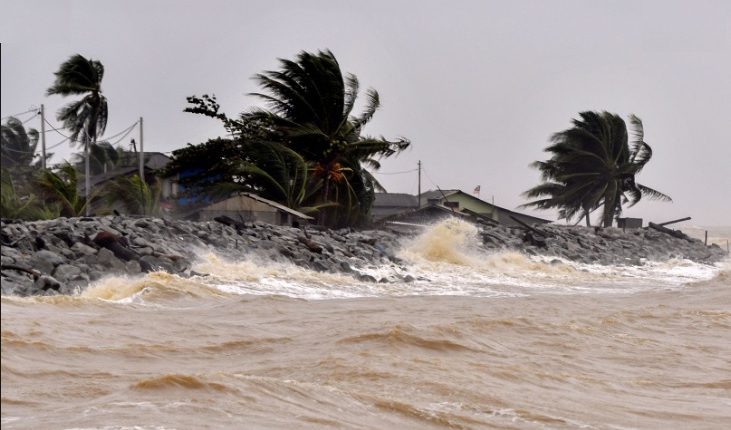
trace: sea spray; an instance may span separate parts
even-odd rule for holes
[[[431,226],[404,247],[400,255],[411,260],[425,260],[433,262],[442,262],[459,265],[476,265],[477,261],[474,254],[479,248],[478,230],[474,225],[455,218],[450,218]]]

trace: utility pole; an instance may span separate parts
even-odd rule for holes
[[[90,217],[91,202],[90,165],[90,148],[91,138],[88,133],[86,129],[83,129],[85,137],[84,139],[85,147],[85,196],[86,200],[85,207],[85,216]]]
[[[143,119],[144,118],[140,117],[139,122],[140,145],[139,158],[139,176],[142,182],[144,182],[144,161],[143,138]]]
[[[419,159],[418,164],[418,179],[417,200],[417,210],[421,205],[421,177],[421,162]]]
[[[41,104],[40,112],[41,118],[41,132],[42,154],[42,167],[45,171],[46,167],[46,144],[45,121],[45,115],[44,106],[45,105]]]

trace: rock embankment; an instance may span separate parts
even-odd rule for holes
[[[114,216],[86,218],[61,218],[49,221],[15,222],[4,220],[0,223],[2,295],[17,295],[70,294],[107,274],[123,274],[132,275],[159,270],[186,276],[194,275],[192,264],[202,250],[211,249],[224,257],[241,258],[253,253],[274,260],[287,261],[317,271],[350,273],[361,280],[374,282],[379,281],[358,271],[361,267],[388,264],[403,264],[395,255],[404,236],[412,237],[415,232],[405,233],[390,229],[355,231],[351,229],[329,230],[310,228],[305,230],[259,223],[240,223],[230,219],[202,222]],[[673,236],[654,230],[642,229],[623,232],[617,229],[598,229],[545,225],[532,230],[499,226],[480,226],[479,236],[486,250],[514,249],[533,255],[548,255],[586,263],[611,264],[643,264],[645,260],[664,260],[676,257],[710,263],[720,260],[726,253],[718,247],[707,247],[699,240]],[[407,274],[401,281],[411,280]]]

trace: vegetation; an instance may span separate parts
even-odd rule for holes
[[[82,98],[68,104],[59,110],[57,114],[57,119],[63,122],[65,128],[71,132],[70,139],[73,142],[81,141],[88,156],[90,145],[95,144],[98,136],[104,133],[108,117],[108,110],[107,99],[102,95],[101,84],[104,73],[104,68],[101,62],[92,60],[76,54],[63,63],[55,74],[56,78],[54,83],[47,91],[47,95],[76,96],[82,96]],[[85,175],[86,181],[85,192],[90,194],[89,185],[90,171],[89,156],[86,157]]]
[[[161,188],[158,179],[153,185],[149,185],[137,175],[129,177],[123,176],[109,182],[104,188],[102,192],[103,197],[109,207],[114,207],[119,204],[126,213],[138,215],[158,216],[161,214],[160,207],[160,200]]]
[[[29,220],[50,219],[59,217],[59,211],[56,205],[43,205],[34,194],[19,191],[17,184],[9,170],[3,168],[0,189],[0,216],[4,218]]]
[[[41,160],[34,161],[36,157],[35,154],[39,138],[39,134],[36,130],[31,128],[26,130],[22,122],[13,117],[9,117],[6,123],[0,126],[0,166],[5,169],[23,167],[40,167]]]
[[[92,176],[102,174],[112,170],[125,162],[125,154],[122,148],[116,147],[107,142],[89,143],[89,155],[90,173]],[[82,170],[85,166],[85,152],[77,153],[72,156],[72,163],[78,170]]]
[[[243,152],[207,171],[208,177],[216,177],[223,183],[238,165],[240,175],[232,182],[260,191],[262,195],[275,196],[277,201],[289,205],[328,208],[320,211],[320,223],[332,226],[351,225],[366,221],[373,199],[375,190],[381,187],[365,166],[377,170],[380,166],[378,159],[396,154],[407,148],[410,143],[405,138],[391,141],[362,134],[362,130],[371,119],[380,105],[379,94],[373,89],[366,90],[366,105],[360,115],[352,115],[359,92],[359,82],[353,74],[343,75],[336,59],[329,50],[315,54],[302,52],[293,60],[280,60],[281,70],[258,73],[255,78],[262,88],[262,92],[252,94],[265,102],[268,109],[255,109],[242,113],[235,121],[220,112],[215,97],[189,97],[190,106],[186,111],[206,115],[223,121],[224,125],[235,137],[231,143],[218,142],[221,148],[231,145],[240,147]],[[301,166],[292,154],[297,155],[307,166],[307,181],[298,180],[295,188],[288,191],[289,179],[301,178]],[[257,154],[274,150],[276,157],[267,164]],[[186,153],[178,152],[175,157],[189,157]],[[178,164],[178,171],[189,166]],[[191,153],[199,150],[190,148]]]
[[[573,120],[573,127],[555,134],[552,138],[552,144],[544,150],[552,154],[548,161],[537,161],[532,165],[540,171],[545,182],[523,193],[530,198],[541,198],[523,206],[544,209],[558,209],[560,218],[570,220],[575,216],[584,217],[590,226],[590,213],[603,206],[602,220],[603,226],[611,226],[614,218],[621,214],[623,204],[635,205],[644,196],[651,198],[670,201],[670,197],[660,192],[636,182],[635,177],[651,159],[652,149],[644,140],[642,121],[634,115],[629,116],[633,134],[631,142],[626,123],[617,115],[606,112],[582,112],[579,119]]]
[[[88,199],[79,193],[76,169],[72,165],[67,163],[59,167],[57,171],[49,170],[44,170],[40,172],[35,181],[35,184],[46,207],[54,206],[58,206],[60,216],[71,217],[75,217],[84,215],[88,206]]]

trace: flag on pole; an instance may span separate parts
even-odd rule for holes
[[[473,195],[477,196],[478,197],[479,197],[480,189],[480,185],[479,185],[475,187],[473,191]]]

